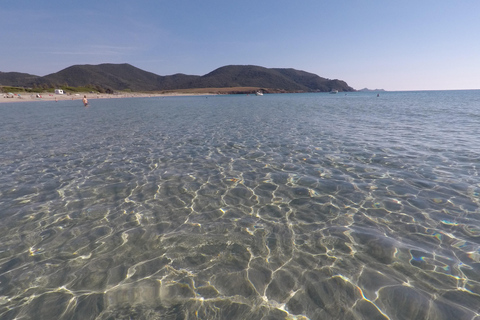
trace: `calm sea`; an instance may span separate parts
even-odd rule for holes
[[[441,91],[437,92],[398,92],[331,94],[294,94],[148,98],[92,100],[89,108],[76,101],[0,104],[0,319],[448,319],[480,319],[480,91]]]

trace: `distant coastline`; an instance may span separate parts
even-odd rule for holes
[[[363,92],[384,92],[387,90],[381,89],[374,89],[364,88],[356,91]]]

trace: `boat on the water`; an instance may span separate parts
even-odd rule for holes
[[[330,94],[337,94],[338,92],[338,90],[332,89],[330,92]]]
[[[263,92],[259,91],[258,90],[255,94],[258,96],[263,96]]]

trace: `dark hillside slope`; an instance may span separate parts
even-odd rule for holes
[[[42,81],[55,85],[82,86],[91,84],[118,90],[130,89],[134,91],[139,90],[156,90],[161,77],[153,73],[147,72],[128,64],[102,64],[98,65],[75,65],[67,68],[55,73],[43,77]]]
[[[272,69],[256,66],[246,65],[248,66],[232,65],[219,68],[200,78],[196,84],[200,87],[258,87],[289,90],[290,91],[306,90],[309,88],[297,83],[291,79]]]
[[[6,86],[10,86],[19,87],[25,86],[25,83],[37,81],[35,80],[41,77],[38,76],[25,73],[13,72],[0,72],[0,85]]]
[[[197,88],[195,85],[196,81],[200,78],[200,76],[192,75],[187,75],[178,73],[173,75],[160,77],[160,81],[158,82],[158,86],[156,90],[167,90],[184,89]]]
[[[292,69],[283,69],[277,68],[273,70],[275,70],[296,82],[297,83],[302,85],[313,91],[317,91],[326,92],[335,89],[335,90],[348,92],[349,91],[355,91],[345,82],[337,79],[333,80],[320,77],[318,75],[310,73],[303,71]]]

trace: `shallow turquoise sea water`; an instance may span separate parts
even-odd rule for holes
[[[1,104],[0,114],[0,319],[480,319],[480,91],[440,91],[436,92],[390,92],[380,93],[296,94],[118,99],[92,100],[89,109],[77,101]]]

